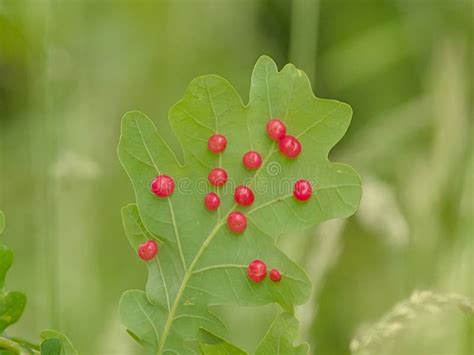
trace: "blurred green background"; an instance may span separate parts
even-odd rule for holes
[[[7,281],[8,288],[25,291],[30,298],[25,315],[10,331],[35,340],[40,329],[53,326],[68,334],[82,354],[141,354],[140,348],[127,336],[117,316],[119,295],[128,288],[143,288],[146,271],[129,247],[121,226],[120,207],[133,200],[132,188],[115,155],[122,113],[132,109],[142,110],[152,117],[172,146],[177,147],[166,119],[168,107],[180,98],[191,78],[212,72],[227,78],[247,101],[251,69],[261,53],[271,55],[281,67],[289,61],[308,72],[318,97],[333,98],[349,103],[355,111],[349,132],[332,153],[332,158],[351,164],[361,173],[365,187],[359,213],[346,221],[332,221],[301,234],[285,236],[280,243],[307,269],[315,285],[313,300],[296,311],[301,323],[301,339],[310,342],[313,354],[349,354],[351,339],[389,312],[392,307],[417,289],[474,298],[474,236],[473,71],[473,2],[466,0],[135,0],[0,0],[0,205],[7,217],[6,243],[14,250],[17,258]],[[419,312],[363,351],[373,354],[474,354],[474,320],[451,304],[438,307],[423,301],[429,312]],[[277,310],[273,306],[258,310],[219,310],[230,324],[230,337],[249,349],[263,333]]]

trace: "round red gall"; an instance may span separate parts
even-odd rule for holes
[[[248,277],[253,281],[257,283],[258,283],[264,280],[266,276],[266,265],[263,261],[259,260],[255,260],[248,264],[247,271]]]
[[[242,160],[244,165],[246,168],[251,170],[258,169],[262,164],[262,158],[260,154],[258,152],[254,151],[250,151],[246,153],[245,154]]]
[[[213,211],[217,210],[220,204],[220,197],[216,193],[212,192],[206,195],[204,199],[205,206],[208,210]]]
[[[229,229],[233,232],[239,234],[245,231],[245,230],[247,226],[247,220],[246,216],[242,213],[238,211],[233,211],[235,212],[230,213],[227,218],[227,224]]]
[[[156,255],[158,252],[158,247],[157,243],[153,240],[149,240],[139,245],[138,250],[138,255],[141,259],[145,261],[149,261],[153,259]]]
[[[301,152],[302,148],[301,144],[297,138],[290,135],[287,135],[279,141],[279,149],[282,154],[290,158],[296,158]]]
[[[313,192],[311,183],[307,180],[301,179],[295,183],[294,188],[293,194],[296,199],[301,201],[305,201],[309,199],[311,197],[312,193]]]
[[[224,151],[227,145],[227,140],[225,136],[220,134],[216,134],[209,137],[208,142],[208,148],[211,152],[215,153],[219,153]]]
[[[152,180],[150,187],[151,191],[157,196],[162,197],[167,197],[171,195],[173,193],[175,186],[174,180],[170,177],[166,175],[159,175]]]
[[[281,273],[276,269],[272,269],[269,274],[269,278],[274,282],[279,282],[281,279]]]
[[[286,133],[286,127],[284,123],[279,119],[278,118],[274,118],[274,119],[269,120],[266,125],[266,130],[269,137],[273,140],[277,141],[285,137]]]
[[[248,187],[244,186],[238,186],[235,190],[234,195],[234,199],[236,203],[242,206],[246,206],[251,205],[254,201],[254,194],[252,190]]]
[[[228,175],[226,171],[224,169],[220,168],[214,168],[209,172],[208,179],[211,184],[215,186],[222,186],[226,183],[228,179]]]

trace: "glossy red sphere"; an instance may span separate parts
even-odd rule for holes
[[[175,186],[174,180],[170,177],[166,175],[159,175],[152,180],[151,185],[151,190],[156,196],[163,197],[167,197],[171,195],[173,193]]]
[[[297,200],[304,201],[308,200],[311,197],[312,193],[312,187],[310,182],[306,180],[302,179],[300,179],[295,183],[293,192],[294,196]]]
[[[228,176],[227,172],[224,169],[220,168],[214,168],[209,172],[208,179],[211,184],[215,186],[222,186],[227,182]]]
[[[158,252],[158,247],[157,243],[153,240],[149,240],[139,245],[138,250],[138,254],[141,259],[147,261],[151,260],[155,257]]]
[[[289,135],[287,135],[279,141],[279,149],[281,153],[290,158],[296,158],[301,152],[302,148],[301,144],[297,138]]]
[[[253,192],[249,187],[243,186],[238,186],[235,190],[234,195],[234,201],[240,205],[245,206],[251,205],[254,201],[254,196]]]
[[[281,273],[276,269],[272,269],[269,274],[269,278],[274,282],[279,282],[281,279]]]
[[[278,118],[274,118],[267,122],[266,126],[266,130],[268,134],[269,137],[273,140],[277,141],[285,137],[286,133],[286,127],[284,123],[279,119]]]
[[[262,158],[260,154],[258,152],[254,151],[248,151],[243,157],[243,163],[246,168],[249,169],[253,170],[254,169],[258,169],[262,164]]]
[[[212,211],[217,210],[220,204],[220,198],[216,193],[212,192],[206,195],[204,200],[205,206],[208,210]]]
[[[264,280],[266,276],[266,265],[263,261],[259,260],[255,260],[248,264],[247,271],[248,277],[255,282],[258,283]]]
[[[208,142],[208,148],[211,152],[215,153],[219,153],[224,151],[226,147],[227,143],[227,139],[224,135],[216,134],[209,137]]]
[[[246,216],[242,213],[237,211],[230,213],[227,218],[227,224],[230,230],[235,233],[241,233],[246,229],[247,225],[247,220]]]

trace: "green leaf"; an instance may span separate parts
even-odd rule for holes
[[[40,349],[40,345],[34,343],[23,338],[19,337],[10,337],[10,340],[17,343],[18,344],[32,353],[35,351],[33,350],[39,351]]]
[[[269,330],[260,343],[256,351],[255,355],[266,355],[270,354],[275,355],[307,355],[309,352],[309,345],[305,343],[295,347],[294,344],[298,329],[298,321],[291,315],[287,313],[280,314],[272,324]]]
[[[201,354],[206,355],[245,355],[249,354],[236,347],[228,343],[224,342],[216,344],[200,344],[200,348]]]
[[[278,303],[290,312],[295,305],[304,303],[309,297],[311,286],[306,274],[277,247],[275,242],[282,233],[305,229],[331,218],[346,217],[355,212],[361,195],[360,179],[353,169],[345,165],[329,162],[327,157],[331,148],[344,134],[349,124],[352,111],[348,105],[335,101],[318,99],[313,96],[307,77],[292,65],[288,65],[279,73],[273,60],[264,56],[257,61],[252,77],[249,105],[244,106],[240,97],[226,80],[214,75],[203,76],[192,81],[181,100],[170,109],[169,117],[170,123],[183,148],[184,162],[179,162],[148,117],[137,111],[127,113],[123,119],[118,155],[135,188],[136,204],[125,207],[122,212],[126,232],[134,251],[143,240],[152,238],[159,241],[160,248],[159,257],[147,264],[149,275],[145,293],[139,296],[143,310],[131,311],[138,307],[136,298],[126,294],[121,303],[122,317],[130,332],[155,353],[162,353],[166,350],[182,354],[195,353],[199,347],[201,327],[222,337],[224,324],[207,309],[209,305],[231,304],[253,306]],[[279,153],[275,143],[266,137],[265,125],[270,117],[280,117],[286,122],[289,134],[297,135],[304,149],[297,159],[286,159]],[[212,190],[206,181],[210,168],[222,166],[228,171],[230,179],[226,186],[217,189],[222,202],[218,212],[208,212],[203,205],[204,194]],[[253,259],[262,259],[271,267],[279,268],[283,276],[281,282],[273,283],[268,278],[259,284],[251,283],[246,274],[246,267]],[[174,177],[176,189],[170,198],[158,198],[149,191],[150,182],[158,173]],[[249,225],[242,235],[231,234],[224,223],[229,212],[240,209],[248,216]],[[233,203],[233,187],[244,183],[254,189],[256,197],[253,205],[242,210]],[[306,202],[296,201],[292,196],[294,182],[302,178],[314,181],[314,196]],[[224,154],[216,155],[207,151],[207,138],[216,132],[226,135],[229,143]],[[240,161],[247,150],[258,150],[264,158],[264,164],[256,171],[247,171]],[[152,339],[151,324],[156,328]],[[151,308],[144,306],[146,300]]]
[[[45,342],[52,339],[57,339],[60,343],[60,355],[76,355],[78,354],[76,350],[67,336],[59,332],[54,330],[49,329],[47,330],[43,330],[40,334],[42,342],[42,347]],[[51,347],[52,351],[57,348],[51,343],[45,346]],[[55,352],[50,354],[56,354]]]
[[[17,322],[23,313],[24,309],[26,305],[26,297],[23,293],[14,291],[6,293],[0,292],[0,334],[8,327],[13,324]]]
[[[203,329],[202,328],[201,332],[204,336],[206,343],[200,343],[200,351],[202,355],[248,355],[248,353],[237,347],[231,344],[225,340]]]
[[[145,292],[138,290],[130,290],[123,293],[120,303],[120,314],[122,321],[134,338],[136,340],[147,349],[151,351],[158,346],[158,328],[162,325],[165,314],[159,307],[156,307],[148,301]],[[132,331],[136,329],[138,334],[136,334]]]
[[[59,339],[55,338],[45,339],[41,344],[41,354],[44,355],[61,355],[61,342]]]

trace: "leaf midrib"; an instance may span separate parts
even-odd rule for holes
[[[179,306],[180,301],[189,280],[192,277],[194,268],[199,260],[200,257],[225,223],[226,216],[237,208],[237,204],[234,203],[227,213],[217,222],[214,228],[203,243],[198,251],[189,267],[186,271],[172,307],[168,315],[159,343],[157,354],[161,354],[165,344],[169,331],[174,320],[174,316]],[[251,186],[253,182],[259,173],[265,166],[268,159],[272,156],[274,152],[273,148],[275,144],[273,144],[268,155],[264,160],[260,168],[256,172],[249,185]]]
[[[161,335],[157,352],[158,355],[162,353],[169,331],[174,320],[174,316],[179,306],[181,298],[187,286],[188,281],[192,277],[194,268],[203,252],[204,252],[210,243],[217,234],[224,223],[227,215],[237,208],[237,204],[234,204],[224,216],[218,220],[214,228],[201,246],[190,265],[186,271],[172,307],[170,311]],[[260,172],[265,166],[267,162],[275,152],[275,142],[273,142],[267,155],[263,161],[261,167],[257,169],[249,185],[251,186]],[[269,87],[268,82],[268,63],[265,68],[266,73],[267,100],[270,117],[272,116]],[[156,166],[152,157],[149,155],[154,165]],[[142,135],[141,135],[144,145],[146,145]],[[287,107],[286,117],[289,111]],[[293,92],[293,84],[291,89]],[[210,93],[208,92],[210,101]]]
[[[220,219],[219,219],[214,228],[201,246],[189,267],[186,271],[183,280],[167,319],[160,339],[157,354],[161,354],[165,344],[169,331],[174,320],[174,316],[179,306],[180,301],[189,280],[193,274],[193,270],[203,252],[204,252],[210,243],[217,234],[224,223],[227,215],[237,208],[237,204],[233,204],[229,211]],[[260,168],[255,173],[249,185],[251,186],[256,177],[266,164],[269,158],[273,155],[275,142],[273,143],[268,154],[265,158]],[[266,70],[267,93],[270,115],[271,113],[271,108],[269,99],[268,82],[268,71]]]
[[[193,270],[198,261],[200,257],[214,237],[217,234],[224,223],[224,218],[222,218],[216,225],[204,242],[187,270],[186,271],[172,307],[168,315],[162,334],[160,338],[157,354],[161,354],[165,344],[169,331],[174,320],[174,316],[179,306],[181,298],[187,286],[189,280],[193,274]]]

